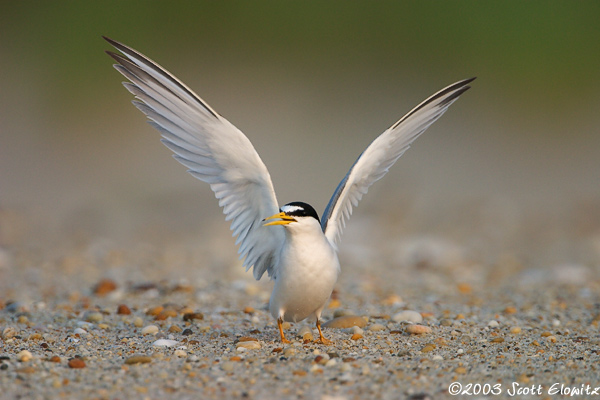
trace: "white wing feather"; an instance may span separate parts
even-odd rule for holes
[[[332,244],[338,241],[346,222],[363,196],[372,184],[383,177],[400,156],[410,147],[411,143],[439,118],[460,95],[470,88],[468,84],[476,78],[472,78],[455,83],[431,96],[408,113],[373,141],[355,162],[337,187],[324,212],[322,219],[322,229]]]
[[[193,176],[208,183],[219,201],[227,220],[231,222],[231,229],[239,247],[240,258],[245,257],[244,264],[247,270],[253,267],[253,274],[258,281],[266,270],[271,278],[276,274],[278,251],[284,240],[283,228],[279,226],[263,227],[262,219],[278,212],[278,204],[268,170],[246,136],[232,124],[216,112],[179,80],[154,62],[138,52],[116,41],[104,38],[124,55],[106,52],[117,61],[114,67],[131,82],[123,85],[138,99],[132,103],[150,119],[151,124],[161,132],[164,144],[175,153],[174,158],[186,167]]]

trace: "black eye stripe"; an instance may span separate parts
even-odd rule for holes
[[[320,220],[318,215],[314,208],[308,204],[303,202],[291,202],[281,207],[280,211],[284,212],[288,215],[294,217],[312,217],[316,219],[320,224]]]

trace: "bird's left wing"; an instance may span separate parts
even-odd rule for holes
[[[123,85],[138,99],[132,103],[148,117],[152,125],[161,132],[164,144],[175,153],[174,158],[188,168],[193,176],[210,184],[228,221],[238,244],[240,257],[245,257],[244,264],[247,270],[254,267],[253,274],[258,281],[267,270],[269,276],[273,276],[277,264],[278,250],[284,240],[283,227],[262,227],[262,219],[278,212],[278,205],[270,176],[267,169],[247,137],[231,123],[217,113],[197,95],[175,77],[147,57],[125,45],[105,37],[107,41],[123,54],[107,52],[116,62],[115,68],[131,82]]]
[[[337,187],[324,212],[321,222],[323,231],[331,243],[335,243],[339,238],[347,220],[351,216],[353,210],[372,184],[383,177],[400,156],[410,147],[411,143],[442,115],[455,100],[463,93],[471,87],[467,85],[476,78],[460,81],[441,90],[424,101],[408,113],[373,141],[355,162]]]

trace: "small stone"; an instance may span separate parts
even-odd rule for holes
[[[141,330],[141,333],[144,335],[149,335],[147,334],[155,335],[159,330],[158,326],[154,325],[148,325]]]
[[[187,352],[181,349],[178,349],[174,351],[174,355],[180,358],[186,357],[187,356]]]
[[[256,310],[252,307],[248,306],[244,308],[243,311],[246,314],[253,314],[255,311]]]
[[[517,310],[514,306],[509,306],[504,309],[504,313],[509,314],[514,314],[518,311]]]
[[[69,368],[75,369],[79,369],[87,367],[86,366],[85,362],[80,358],[73,358],[69,360],[68,364]]]
[[[466,374],[467,371],[465,367],[461,366],[454,368],[454,372],[458,374]]]
[[[175,340],[165,339],[159,339],[154,342],[153,343],[152,345],[156,347],[171,347],[175,346],[179,344],[179,342]]]
[[[46,360],[48,361],[56,363],[60,363],[61,362],[61,358],[59,356],[55,355]]]
[[[552,335],[550,336],[548,336],[545,338],[548,342],[555,343],[557,342],[557,340],[556,336]]]
[[[155,316],[155,320],[165,320],[169,318],[172,318],[177,316],[177,311],[172,309],[166,309],[162,311],[157,315]]]
[[[355,341],[363,338],[363,335],[359,333],[355,333],[351,336],[351,340],[354,340]]]
[[[93,293],[98,296],[103,296],[117,289],[117,283],[110,279],[103,279],[96,284],[93,289]]]
[[[440,355],[434,355],[432,358],[432,360],[437,361],[442,361],[445,359]]]
[[[510,333],[514,334],[518,334],[521,333],[522,329],[521,327],[517,326],[513,326],[512,328],[511,326]]]
[[[367,325],[367,321],[363,317],[355,316],[344,316],[336,318],[324,324],[323,323],[323,327],[340,329],[346,328],[350,328],[354,326],[363,327]]]
[[[235,363],[230,361],[226,361],[226,362],[221,363],[220,367],[223,371],[230,372],[234,369],[235,365]]]
[[[283,355],[288,358],[296,354],[297,352],[297,350],[296,349],[292,347],[288,347],[283,351]]]
[[[238,362],[242,360],[243,359],[239,356],[234,356],[230,358],[230,361]]]
[[[191,329],[187,328],[182,331],[182,335],[187,336],[191,335],[192,333],[193,335],[193,331]]]
[[[472,290],[471,286],[467,283],[459,283],[457,286],[458,291],[463,294],[469,294],[473,291]]]
[[[258,342],[258,339],[254,338],[255,337],[242,336],[236,340],[236,343],[241,342],[255,341]]]
[[[21,324],[27,324],[29,322],[28,317],[24,315],[20,315],[17,320],[18,323]]]
[[[399,295],[393,294],[382,300],[382,304],[385,305],[392,306],[390,305],[395,305],[403,303],[403,300]]]
[[[126,359],[124,363],[127,365],[144,364],[152,362],[152,358],[148,356],[140,355],[135,355]]]
[[[542,337],[545,337],[552,336],[552,333],[547,331],[543,332],[539,335]]]
[[[419,325],[408,325],[405,329],[406,332],[410,334],[424,334],[431,333],[431,328],[427,326]]]
[[[331,367],[337,364],[337,361],[336,360],[332,358],[325,362],[325,367]]]
[[[102,321],[103,317],[102,313],[94,311],[90,312],[85,313],[84,317],[85,321],[95,323]]]
[[[129,315],[131,314],[131,310],[128,306],[124,304],[120,304],[117,309],[117,314],[120,315]]]
[[[13,327],[7,327],[3,330],[2,335],[2,337],[4,340],[12,338],[18,334],[18,330]]]
[[[392,316],[392,320],[396,322],[407,322],[420,323],[424,320],[422,316],[419,312],[411,310],[404,310]]]
[[[327,354],[323,354],[321,355],[317,355],[319,356],[315,357],[314,362],[318,364],[325,365],[330,359],[329,355]]]
[[[297,334],[300,337],[304,340],[308,340],[311,341],[314,339],[313,336],[311,328],[305,325],[304,324],[299,330]]]
[[[361,328],[357,326],[353,326],[351,329],[353,334],[357,334],[364,335],[364,330]]]
[[[495,337],[489,341],[492,343],[503,343],[505,338],[497,336],[499,337]]]
[[[434,350],[436,346],[433,344],[426,344],[421,350],[421,352],[426,353],[430,352]]]
[[[307,372],[304,370],[296,370],[292,371],[292,374],[298,376],[303,376],[307,375]]]
[[[204,320],[204,315],[201,313],[193,312],[191,313],[185,313],[183,316],[183,321]]]
[[[384,325],[377,323],[372,325],[369,328],[370,331],[375,331],[373,332],[382,331],[386,329],[386,328]]]
[[[443,319],[440,321],[440,325],[443,326],[451,326],[453,325],[453,321],[449,319]]]
[[[110,328],[110,326],[109,325],[104,323],[100,323],[99,325],[98,323],[98,328],[104,330],[109,330]]]
[[[23,350],[17,354],[17,357],[18,361],[23,362],[27,362],[29,361],[33,358],[32,353],[27,350]]]
[[[282,323],[282,329],[285,330],[289,330],[291,327],[291,323],[286,321]]]
[[[488,324],[488,327],[493,328],[497,328],[499,326],[499,322],[495,320],[491,320]]]
[[[244,349],[251,350],[260,349],[261,347],[260,343],[257,341],[246,341],[242,342],[239,342],[235,345],[238,350],[243,348]]]
[[[168,330],[169,332],[174,333],[181,333],[183,330],[179,326],[175,325],[171,325]]]
[[[87,335],[88,333],[85,329],[81,328],[76,328],[73,332],[74,334],[83,335]]]
[[[133,325],[136,327],[142,327],[144,322],[142,318],[140,317],[135,317],[133,321]]]
[[[152,316],[156,316],[161,313],[164,309],[164,307],[162,306],[156,306],[151,308],[146,311],[146,315]]]

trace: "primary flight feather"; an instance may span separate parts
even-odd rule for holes
[[[308,317],[315,317],[321,343],[330,344],[322,335],[320,323],[321,313],[334,287],[339,271],[336,243],[353,209],[374,182],[382,178],[416,138],[441,116],[460,95],[470,88],[469,84],[474,78],[457,82],[431,96],[408,113],[373,141],[357,159],[335,190],[320,220],[313,206],[300,202],[289,203],[279,208],[269,172],[249,140],[241,131],[220,115],[183,83],[153,61],[130,47],[108,38],[103,37],[122,54],[106,51],[116,61],[115,68],[130,81],[123,84],[136,98],[134,105],[148,117],[151,123],[162,135],[162,141],[174,154],[175,159],[185,166],[193,176],[209,184],[230,224],[247,271],[252,267],[254,276],[258,281],[266,271],[275,282],[269,305],[270,311],[278,323],[281,340],[287,342],[282,329],[282,321],[300,321]]]

